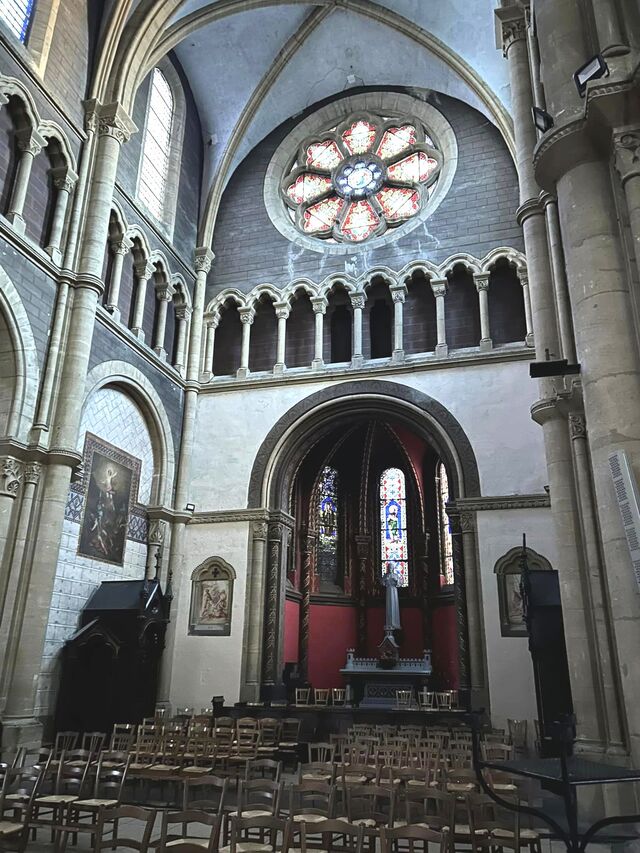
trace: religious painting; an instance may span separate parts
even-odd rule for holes
[[[141,462],[137,459],[87,432],[83,457],[85,476],[83,485],[84,497],[84,509],[82,517],[78,548],[78,555],[120,566],[123,566],[128,531],[130,510],[137,494]]]
[[[387,565],[391,563],[400,580],[400,586],[406,587],[408,583],[408,558],[406,512],[406,494],[404,473],[399,468],[389,468],[382,473],[380,480],[380,524],[382,576],[386,573]]]
[[[316,492],[317,522],[318,537],[316,559],[316,570],[321,591],[339,591],[338,584],[338,472],[333,466],[325,466],[321,472]]]
[[[501,634],[505,637],[525,637],[529,635],[524,616],[521,567],[522,548],[513,548],[509,552],[499,559],[494,570],[497,578]],[[527,547],[527,562],[530,569],[543,570],[551,570],[551,565],[546,559],[531,549]]]
[[[215,557],[207,561],[195,570],[192,576],[192,587],[189,628],[189,634],[225,636],[229,636],[231,631],[233,585],[235,573],[231,566],[221,558]]]

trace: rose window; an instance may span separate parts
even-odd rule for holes
[[[442,164],[442,156],[420,123],[415,120],[401,120],[359,115],[351,116],[340,125],[304,142],[299,149],[296,160],[282,183],[282,196],[298,229],[305,235],[342,243],[360,243],[406,221],[418,213],[426,202],[438,179]]]

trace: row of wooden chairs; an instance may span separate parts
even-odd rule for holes
[[[345,705],[346,699],[346,690],[342,688],[295,688],[295,705],[302,707],[312,705],[321,707],[325,707],[331,704],[335,706],[341,706]]]

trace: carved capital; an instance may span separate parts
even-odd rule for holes
[[[77,175],[71,172],[67,172],[67,174],[56,176],[53,181],[55,188],[62,192],[71,193],[77,181]]]
[[[474,273],[473,277],[476,288],[478,292],[484,290],[488,290],[489,286],[489,282],[490,274],[486,272],[481,273]]]
[[[102,105],[94,100],[93,107],[88,107],[87,120],[87,126],[97,131],[98,135],[112,138],[122,144],[128,141],[137,128],[135,124],[120,104],[116,103]]]
[[[25,464],[24,471],[24,482],[33,485],[37,485],[43,470],[42,465],[36,462]]]
[[[587,433],[585,416],[581,414],[569,414],[569,423],[570,435],[572,440],[581,439],[585,439]]]
[[[364,309],[366,298],[365,294],[351,294],[350,299],[353,309]]]
[[[192,308],[186,305],[182,305],[175,308],[175,315],[178,320],[183,321],[188,320],[192,313]]]
[[[128,237],[124,237],[120,240],[110,242],[110,246],[111,250],[114,255],[121,255],[123,256],[128,255],[133,245],[133,243]]]
[[[220,321],[220,316],[216,314],[207,317],[205,321],[207,328],[217,329],[219,325]]]
[[[268,526],[266,522],[254,522],[252,526],[252,536],[254,540],[266,540],[268,533]]]
[[[175,290],[171,285],[165,282],[162,282],[155,285],[156,296],[159,301],[164,301],[168,302],[172,300]]]
[[[393,303],[404,303],[406,298],[407,293],[407,289],[406,285],[403,284],[399,285],[395,285],[390,287],[390,291],[392,296]]]
[[[311,298],[311,302],[314,314],[325,314],[328,304],[327,298],[323,297],[315,297]]]
[[[509,50],[517,41],[526,41],[527,34],[527,30],[525,18],[520,9],[519,16],[501,20],[501,34],[503,54],[507,59]]]
[[[148,538],[149,544],[158,545],[162,545],[164,542],[166,534],[166,522],[162,520],[156,519],[151,522],[149,529]]]
[[[269,540],[276,540],[280,541],[282,539],[284,531],[284,524],[277,522],[273,522],[268,524],[268,536]]]
[[[445,278],[432,278],[430,281],[430,285],[433,293],[436,298],[445,296],[448,288],[448,280]]]
[[[211,268],[212,261],[214,260],[215,256],[212,250],[206,247],[200,247],[195,249],[194,258],[194,266],[196,274],[202,272],[208,274]]]
[[[640,176],[640,126],[627,127],[614,131],[613,138],[615,161],[615,167],[620,177],[623,186],[630,178]]]
[[[151,278],[155,271],[155,265],[147,260],[134,264],[135,273],[139,281],[145,280],[146,281]]]
[[[255,312],[253,308],[240,308],[238,311],[241,323],[250,325],[253,324],[255,317]]]
[[[278,319],[288,319],[290,312],[290,307],[288,303],[275,303],[274,306],[276,317]]]
[[[16,459],[12,457],[3,457],[0,461],[0,494],[15,498],[19,490],[22,478],[22,464]]]
[[[475,513],[462,512],[459,517],[460,521],[460,529],[462,533],[469,533],[475,531]]]
[[[19,150],[24,153],[28,153],[34,157],[38,155],[47,144],[47,140],[42,137],[37,131],[29,129],[30,130],[18,132],[16,139]]]

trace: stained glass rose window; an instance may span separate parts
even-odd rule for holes
[[[298,229],[305,235],[341,243],[360,243],[404,222],[419,212],[437,181],[442,165],[442,156],[420,122],[414,119],[394,119],[354,113],[339,125],[304,141],[298,150],[296,158],[281,185],[282,197]]]

